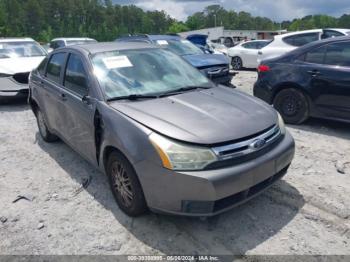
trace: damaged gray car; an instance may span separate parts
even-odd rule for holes
[[[48,53],[36,42],[30,38],[1,38],[0,41],[0,97],[17,96],[27,96],[28,92],[28,78],[31,71],[36,68]]]
[[[115,198],[121,210],[131,216],[139,216],[149,209],[161,213],[192,216],[213,216],[251,199],[285,175],[294,155],[294,141],[277,112],[263,101],[229,88],[214,84],[184,60],[172,52],[143,43],[101,43],[68,47],[56,50],[31,73],[29,103],[37,119],[40,134],[45,141],[52,142],[59,138],[69,145],[88,161],[107,175]]]

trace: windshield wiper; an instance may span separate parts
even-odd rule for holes
[[[184,87],[173,90],[168,91],[160,94],[159,97],[161,97],[173,95],[180,94],[184,92],[199,89],[209,89],[212,87],[206,86],[188,86]]]
[[[112,101],[121,100],[132,100],[130,101],[141,99],[148,99],[157,98],[160,96],[152,95],[145,95],[137,94],[133,94],[131,95],[115,97],[107,99],[108,102]]]

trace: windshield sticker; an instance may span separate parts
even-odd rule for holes
[[[160,45],[168,45],[168,42],[165,40],[157,40],[157,44]]]
[[[182,43],[190,43],[190,41],[188,40],[181,40]]]
[[[133,65],[128,58],[129,57],[122,55],[124,56],[117,56],[102,58],[103,62],[108,69],[112,69],[129,67],[133,67]]]

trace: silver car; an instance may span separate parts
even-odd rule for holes
[[[47,52],[36,42],[30,38],[0,38],[0,97],[19,96],[28,96],[28,79],[30,72],[40,64],[47,54]]]
[[[29,102],[37,120],[40,134],[45,141],[52,142],[60,138],[73,148],[88,161],[108,176],[112,191],[119,206],[127,215],[136,216],[150,209],[156,212],[193,216],[211,216],[227,210],[253,197],[274,183],[286,173],[294,155],[294,141],[277,112],[263,101],[235,90],[214,84],[184,60],[172,52],[144,43],[101,43],[61,48],[51,53],[31,75]]]

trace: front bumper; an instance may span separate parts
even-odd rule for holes
[[[225,211],[250,199],[270,186],[285,174],[294,156],[294,151],[295,145],[292,136],[287,132],[283,139],[273,148],[265,154],[253,160],[229,167],[215,170],[184,172],[177,172],[165,169],[149,161],[143,161],[136,164],[135,168],[141,182],[147,203],[150,209],[156,212],[178,215],[195,216],[212,216]]]
[[[208,76],[208,78],[212,81],[217,84],[221,84],[223,85],[230,86],[231,88],[232,84],[231,83],[232,79],[235,75],[235,73],[231,73],[231,72],[225,75],[216,77],[212,77]]]
[[[10,77],[0,77],[0,96],[9,97],[7,96],[27,95],[29,90],[29,85],[24,83],[23,84],[16,81],[13,77],[9,76]]]

